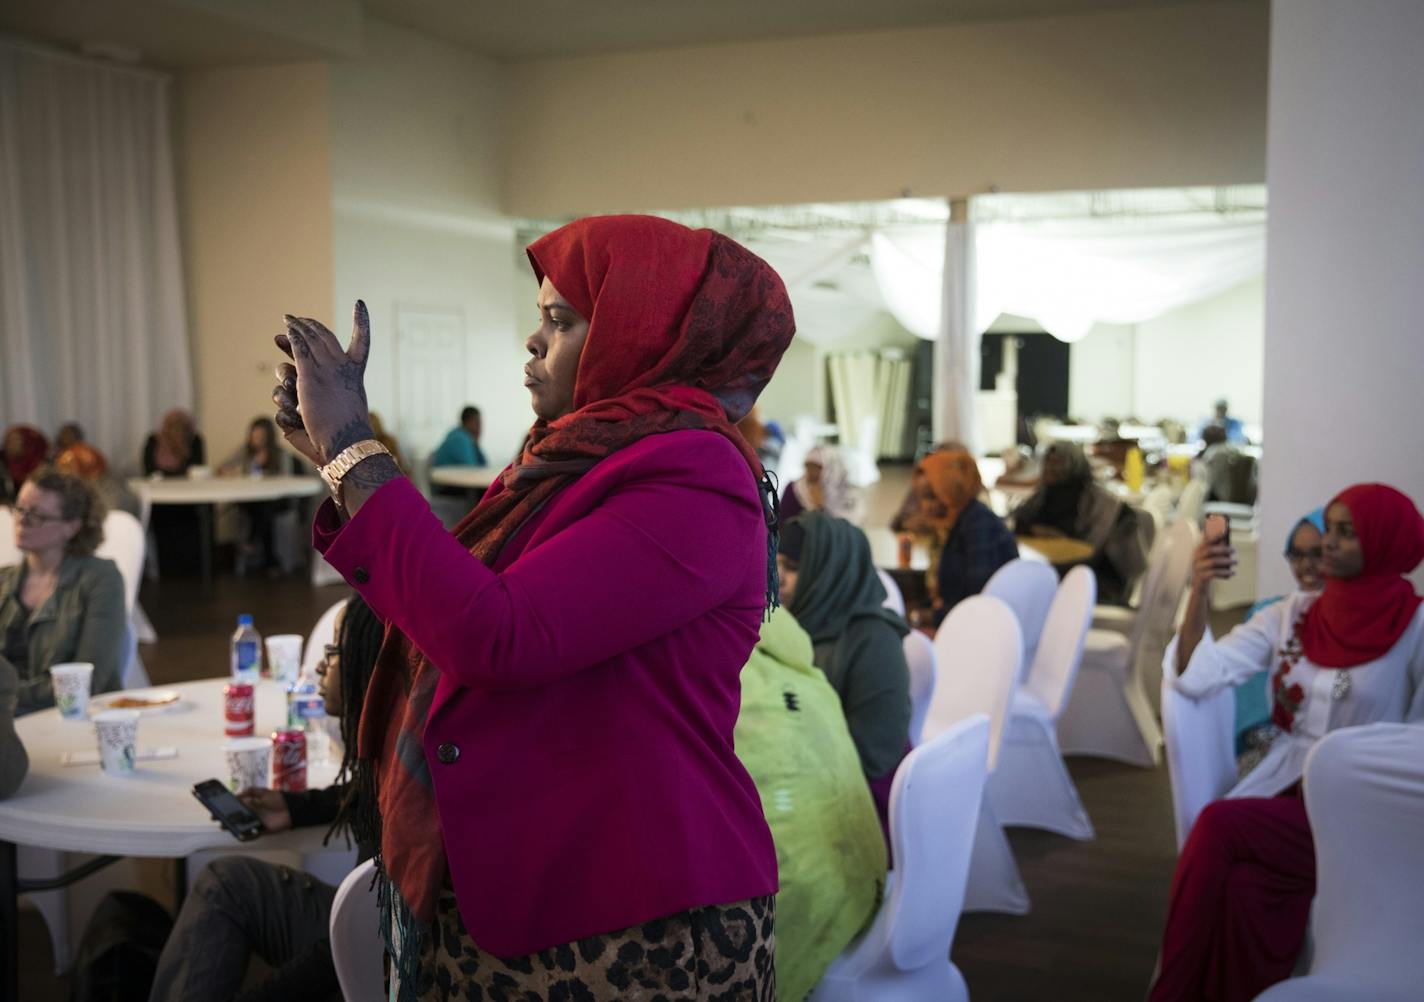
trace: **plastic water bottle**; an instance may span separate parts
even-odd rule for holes
[[[252,684],[258,680],[262,665],[262,638],[253,625],[253,617],[247,613],[238,616],[238,627],[232,638],[230,653],[231,675],[235,681]]]
[[[313,764],[325,764],[329,757],[329,736],[326,729],[326,715],[324,701],[314,676],[304,668],[287,688],[287,725],[289,729],[301,729],[306,733],[308,761]]]

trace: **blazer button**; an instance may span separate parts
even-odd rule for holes
[[[437,749],[437,757],[440,762],[444,764],[452,764],[459,758],[460,750],[455,744],[446,742],[439,745]]]
[[[357,566],[353,573],[354,581],[358,584],[366,584],[369,580],[369,572],[363,567]]]

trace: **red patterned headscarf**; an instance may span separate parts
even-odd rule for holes
[[[506,541],[549,499],[605,457],[648,436],[685,429],[704,429],[722,435],[740,450],[768,508],[768,525],[774,527],[774,497],[757,457],[735,427],[771,377],[795,330],[791,304],[779,276],[763,261],[725,236],[642,215],[582,219],[541,238],[527,249],[536,278],[545,279],[590,323],[576,378],[572,412],[554,420],[535,422],[520,458],[502,474],[500,484],[456,528],[456,537],[486,564],[493,565]],[[427,768],[412,769],[397,748],[418,747],[439,674],[408,638],[393,630],[380,654],[365,704],[359,735],[360,758],[377,760],[378,792],[383,904],[393,909],[403,932],[401,960],[415,961],[413,946],[430,926],[447,864],[438,828],[428,822],[436,811]],[[769,596],[775,596],[774,552],[770,557]],[[414,973],[401,963],[403,982]]]
[[[1405,576],[1424,560],[1424,519],[1408,496],[1392,487],[1377,483],[1357,484],[1338,494],[1326,508],[1339,502],[1350,510],[1363,558],[1361,573],[1351,578],[1327,577],[1323,591],[1307,612],[1301,624],[1300,639],[1304,653],[1314,664],[1329,668],[1351,668],[1373,661],[1390,650],[1409,626],[1422,600]]]
[[[3,450],[3,460],[7,469],[7,478],[16,492],[34,470],[44,463],[50,445],[44,434],[33,426],[20,424],[8,428],[0,445]]]

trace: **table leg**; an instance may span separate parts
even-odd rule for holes
[[[0,840],[0,1002],[18,1002],[18,892],[16,854],[16,846],[12,842]]]
[[[198,504],[199,515],[200,572],[205,591],[211,593],[214,588],[213,563],[213,526],[214,520],[212,504]]]

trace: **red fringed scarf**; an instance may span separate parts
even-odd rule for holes
[[[745,456],[751,477],[762,483],[764,474],[755,454],[736,429],[771,376],[794,333],[792,309],[782,281],[767,264],[727,237],[652,217],[618,216],[583,219],[551,233],[527,249],[537,279],[548,277],[557,290],[591,324],[577,372],[573,412],[553,421],[534,424],[521,457],[501,475],[501,484],[456,527],[456,536],[478,558],[492,567],[506,541],[553,496],[603,458],[647,436],[684,429],[705,429],[725,436]],[[376,761],[383,872],[399,893],[395,904],[409,955],[413,939],[432,924],[438,894],[447,869],[428,769],[398,751],[419,746],[439,673],[408,638],[393,629],[380,653],[367,696],[359,734],[360,758]]]
[[[1348,579],[1327,577],[1323,592],[1305,613],[1299,632],[1302,649],[1311,662],[1322,667],[1346,669],[1367,663],[1384,655],[1408,628],[1422,600],[1405,576],[1424,560],[1424,519],[1407,495],[1387,485],[1372,483],[1351,486],[1331,501],[1349,508],[1364,557],[1360,574]]]

